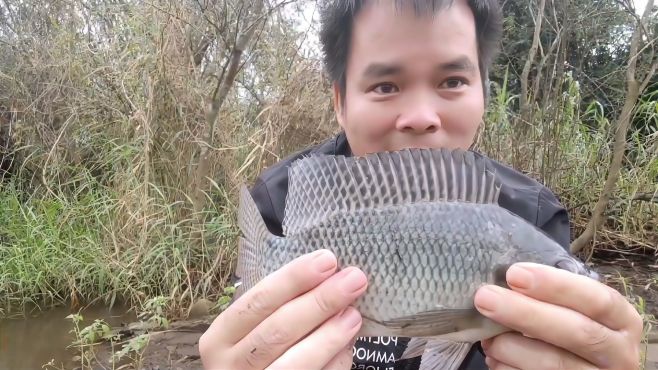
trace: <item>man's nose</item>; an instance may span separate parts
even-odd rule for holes
[[[404,132],[420,134],[427,133],[432,133],[438,131],[441,126],[441,121],[436,108],[431,105],[426,103],[427,104],[417,104],[404,112],[399,116],[396,125],[397,130]]]

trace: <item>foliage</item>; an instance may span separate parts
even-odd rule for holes
[[[117,351],[113,356],[113,361],[119,361],[124,358],[128,357],[132,359],[135,365],[135,368],[141,368],[140,361],[144,350],[149,342],[149,334],[142,334],[128,340],[122,347],[121,350]]]
[[[66,303],[75,305],[100,298],[109,303],[121,298],[147,310],[160,326],[202,296],[211,296],[221,310],[232,293],[224,290],[232,270],[237,236],[235,217],[237,189],[250,182],[264,167],[337,131],[329,85],[322,72],[314,25],[301,22],[298,15],[314,2],[266,2],[262,14],[254,14],[254,1],[224,0],[185,1],[83,0],[41,2],[26,0],[0,4],[0,172],[0,306],[6,313],[31,301],[44,305]],[[615,116],[623,100],[623,65],[628,49],[628,30],[632,17],[613,0],[597,1],[574,0],[549,3],[537,60],[530,74],[529,117],[519,114],[519,77],[531,43],[533,4],[516,0],[504,2],[508,17],[504,49],[493,72],[493,95],[477,148],[520,169],[550,186],[571,211],[575,236],[587,220],[606,177]],[[658,244],[658,204],[634,200],[637,193],[658,193],[658,114],[654,82],[643,95],[632,127],[621,177],[608,210],[606,226],[598,234],[596,248],[655,249]],[[214,132],[207,119],[208,105],[220,91],[240,34],[256,26],[254,37],[242,54],[236,78],[218,112]],[[202,151],[207,150],[209,167],[199,175],[198,165]],[[522,117],[531,123],[521,137],[515,132]],[[646,72],[651,47],[644,50],[639,68]],[[203,207],[194,207],[193,197],[201,190]],[[142,347],[136,342],[124,351]]]
[[[80,351],[79,359],[81,363],[82,368],[93,365],[92,364],[95,360],[95,354],[94,345],[105,340],[112,340],[114,339],[108,324],[102,320],[97,319],[92,323],[84,328],[80,328],[80,324],[84,319],[82,315],[78,314],[72,314],[66,317],[66,318],[72,321],[73,327],[71,331],[76,338],[71,346],[77,347]]]
[[[610,129],[611,122],[605,115],[600,104],[591,101],[587,106],[582,100],[579,84],[567,73],[565,87],[557,106],[558,116],[547,109],[535,109],[533,120],[542,123],[527,133],[526,144],[521,144],[524,157],[520,160],[514,151],[509,150],[513,142],[513,121],[517,114],[510,107],[515,96],[511,95],[508,85],[494,85],[494,94],[485,122],[485,126],[479,142],[478,149],[505,163],[517,163],[525,172],[549,186],[569,209],[574,228],[572,235],[577,235],[589,217],[590,205],[594,204],[603,185],[612,153],[610,149],[611,136]],[[655,204],[633,200],[636,193],[653,193],[658,191],[657,179],[658,173],[658,134],[643,136],[640,128],[629,133],[633,150],[629,153],[614,195],[608,210],[606,227],[600,234],[598,243],[601,249],[621,247],[634,248],[641,247],[655,250],[658,245],[658,208]],[[638,112],[654,109],[656,101],[640,103]],[[658,127],[658,116],[652,115],[646,122],[648,126]]]
[[[165,297],[153,297],[145,302],[143,310],[138,316],[141,321],[145,321],[152,324],[154,328],[162,328],[167,329],[169,325],[169,322],[165,314],[168,299]]]
[[[223,293],[219,298],[216,305],[213,308],[213,310],[218,309],[220,310],[220,312],[226,309],[230,303],[234,294],[236,290],[236,286],[227,286],[226,288],[225,286]]]
[[[112,368],[118,365],[122,360],[127,359],[131,360],[135,368],[141,368],[141,360],[145,349],[149,342],[150,337],[148,333],[137,335],[121,343],[120,336],[113,333],[110,327],[105,321],[98,319],[84,328],[80,328],[80,324],[84,319],[82,315],[78,314],[72,314],[66,317],[72,321],[73,328],[70,332],[74,334],[75,339],[71,346],[76,347],[80,350],[80,355],[73,358],[79,360],[81,369],[94,368],[99,364],[98,351],[95,347],[102,342],[109,342],[112,348],[121,344],[121,349],[112,353],[109,359]],[[167,319],[161,316],[163,304],[167,300],[162,297],[156,297],[145,304],[145,311],[140,313],[140,317],[144,318],[143,314],[153,314],[148,318],[148,322],[152,322],[153,316],[157,316],[157,323],[165,327],[168,325]],[[56,368],[52,362],[44,366]],[[139,322],[144,325],[144,320]]]

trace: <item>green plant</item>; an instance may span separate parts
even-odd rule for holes
[[[114,338],[110,327],[105,321],[97,319],[89,325],[82,328],[80,328],[80,324],[84,319],[82,315],[78,314],[72,314],[65,317],[73,322],[73,328],[70,332],[74,334],[75,339],[71,346],[79,348],[80,353],[79,358],[83,369],[87,366],[91,368],[96,356],[95,355],[94,346],[99,342],[107,340],[112,341]]]
[[[236,286],[229,286],[224,288],[223,293],[219,298],[217,303],[213,308],[213,310],[219,309],[220,312],[226,309],[230,303],[236,290]]]
[[[157,296],[159,297],[154,297],[146,301],[143,307],[142,312],[139,313],[138,317],[140,321],[147,322],[153,324],[153,328],[168,328],[169,322],[166,316],[165,311],[167,307],[168,299],[167,297]]]
[[[120,350],[114,353],[112,359],[113,361],[117,362],[126,357],[130,358],[133,362],[135,368],[140,369],[141,367],[142,358],[144,349],[148,346],[150,335],[149,334],[143,334],[132,338],[125,343]]]

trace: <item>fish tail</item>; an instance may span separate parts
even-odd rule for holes
[[[251,288],[264,278],[265,273],[264,264],[264,256],[266,245],[266,241],[271,235],[256,204],[253,199],[246,186],[242,186],[240,192],[240,204],[238,216],[238,225],[242,233],[238,243],[238,257],[236,269],[236,275],[240,279],[238,288],[236,290],[234,298],[238,298],[242,294]]]

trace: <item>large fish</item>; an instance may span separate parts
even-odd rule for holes
[[[337,257],[339,267],[356,266],[363,270],[369,281],[367,291],[355,303],[363,318],[360,336],[389,336],[412,337],[402,359],[423,355],[421,368],[453,369],[458,367],[473,343],[509,330],[494,323],[477,312],[473,303],[474,292],[484,284],[506,285],[505,272],[511,264],[522,261],[551,265],[580,274],[596,277],[586,266],[537,228],[497,204],[501,184],[486,158],[468,151],[437,149],[407,149],[397,152],[378,153],[360,157],[321,155],[307,157],[294,162],[289,169],[289,187],[283,224],[284,238],[269,233],[255,204],[245,188],[240,193],[239,225],[242,231],[236,274],[241,280],[236,297],[270,274],[298,256],[323,248],[333,251]]]

